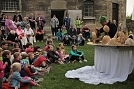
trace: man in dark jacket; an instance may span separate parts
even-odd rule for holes
[[[99,20],[103,27],[100,29],[101,34],[103,32],[104,32],[103,28],[106,24],[109,28],[111,30],[107,33],[104,34],[111,36],[109,37],[113,38],[117,31],[117,26],[109,21],[107,19],[105,16],[100,16]]]

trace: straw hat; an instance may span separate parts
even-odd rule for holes
[[[110,30],[108,26],[106,24],[103,28],[104,31],[108,33]]]
[[[121,43],[118,42],[116,38],[112,38],[108,43],[108,45],[113,46],[121,46]]]
[[[107,35],[103,37],[102,40],[102,45],[106,45],[110,40],[111,39],[110,36]]]
[[[130,46],[134,46],[134,40],[130,38],[128,38],[125,42],[125,44]]]

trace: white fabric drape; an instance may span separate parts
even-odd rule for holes
[[[94,66],[87,66],[74,70],[66,71],[68,72],[64,75],[68,78],[79,78],[79,80],[84,82],[87,83],[92,84],[96,84],[94,85],[101,83],[108,84],[112,84],[118,81],[121,82],[125,81],[130,73],[131,73],[134,67],[134,47],[108,47],[96,46],[95,49],[95,53]]]

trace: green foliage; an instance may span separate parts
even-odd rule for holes
[[[127,15],[126,18],[127,19],[132,19],[132,13],[131,15]]]
[[[134,87],[134,72],[130,75],[129,75],[128,79],[124,82],[118,82],[111,85],[103,84],[96,85],[88,84],[82,82],[77,79],[69,79],[65,77],[65,73],[69,70],[71,70],[86,66],[86,65],[90,66],[94,65],[94,46],[89,45],[85,44],[85,46],[79,46],[76,48],[84,52],[85,54],[85,58],[89,61],[86,63],[87,62],[79,63],[77,62],[73,64],[63,64],[65,65],[54,64],[50,65],[52,66],[52,72],[51,70],[49,74],[46,73],[43,77],[44,79],[44,81],[39,84],[43,87],[32,87],[29,89],[133,89]],[[65,53],[69,53],[71,49],[71,46],[65,46]],[[45,42],[43,43],[37,43],[34,45],[39,45],[43,50],[45,43]],[[56,41],[54,41],[55,47],[56,48],[58,44],[58,42]]]

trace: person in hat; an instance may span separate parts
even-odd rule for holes
[[[110,30],[107,34],[105,31],[105,34],[111,36],[109,37],[113,38],[117,31],[117,26],[113,23],[112,23],[108,20],[107,19],[105,16],[100,16],[99,21],[102,25],[103,26],[100,30],[101,33],[104,32],[103,28],[106,24],[109,28]]]

